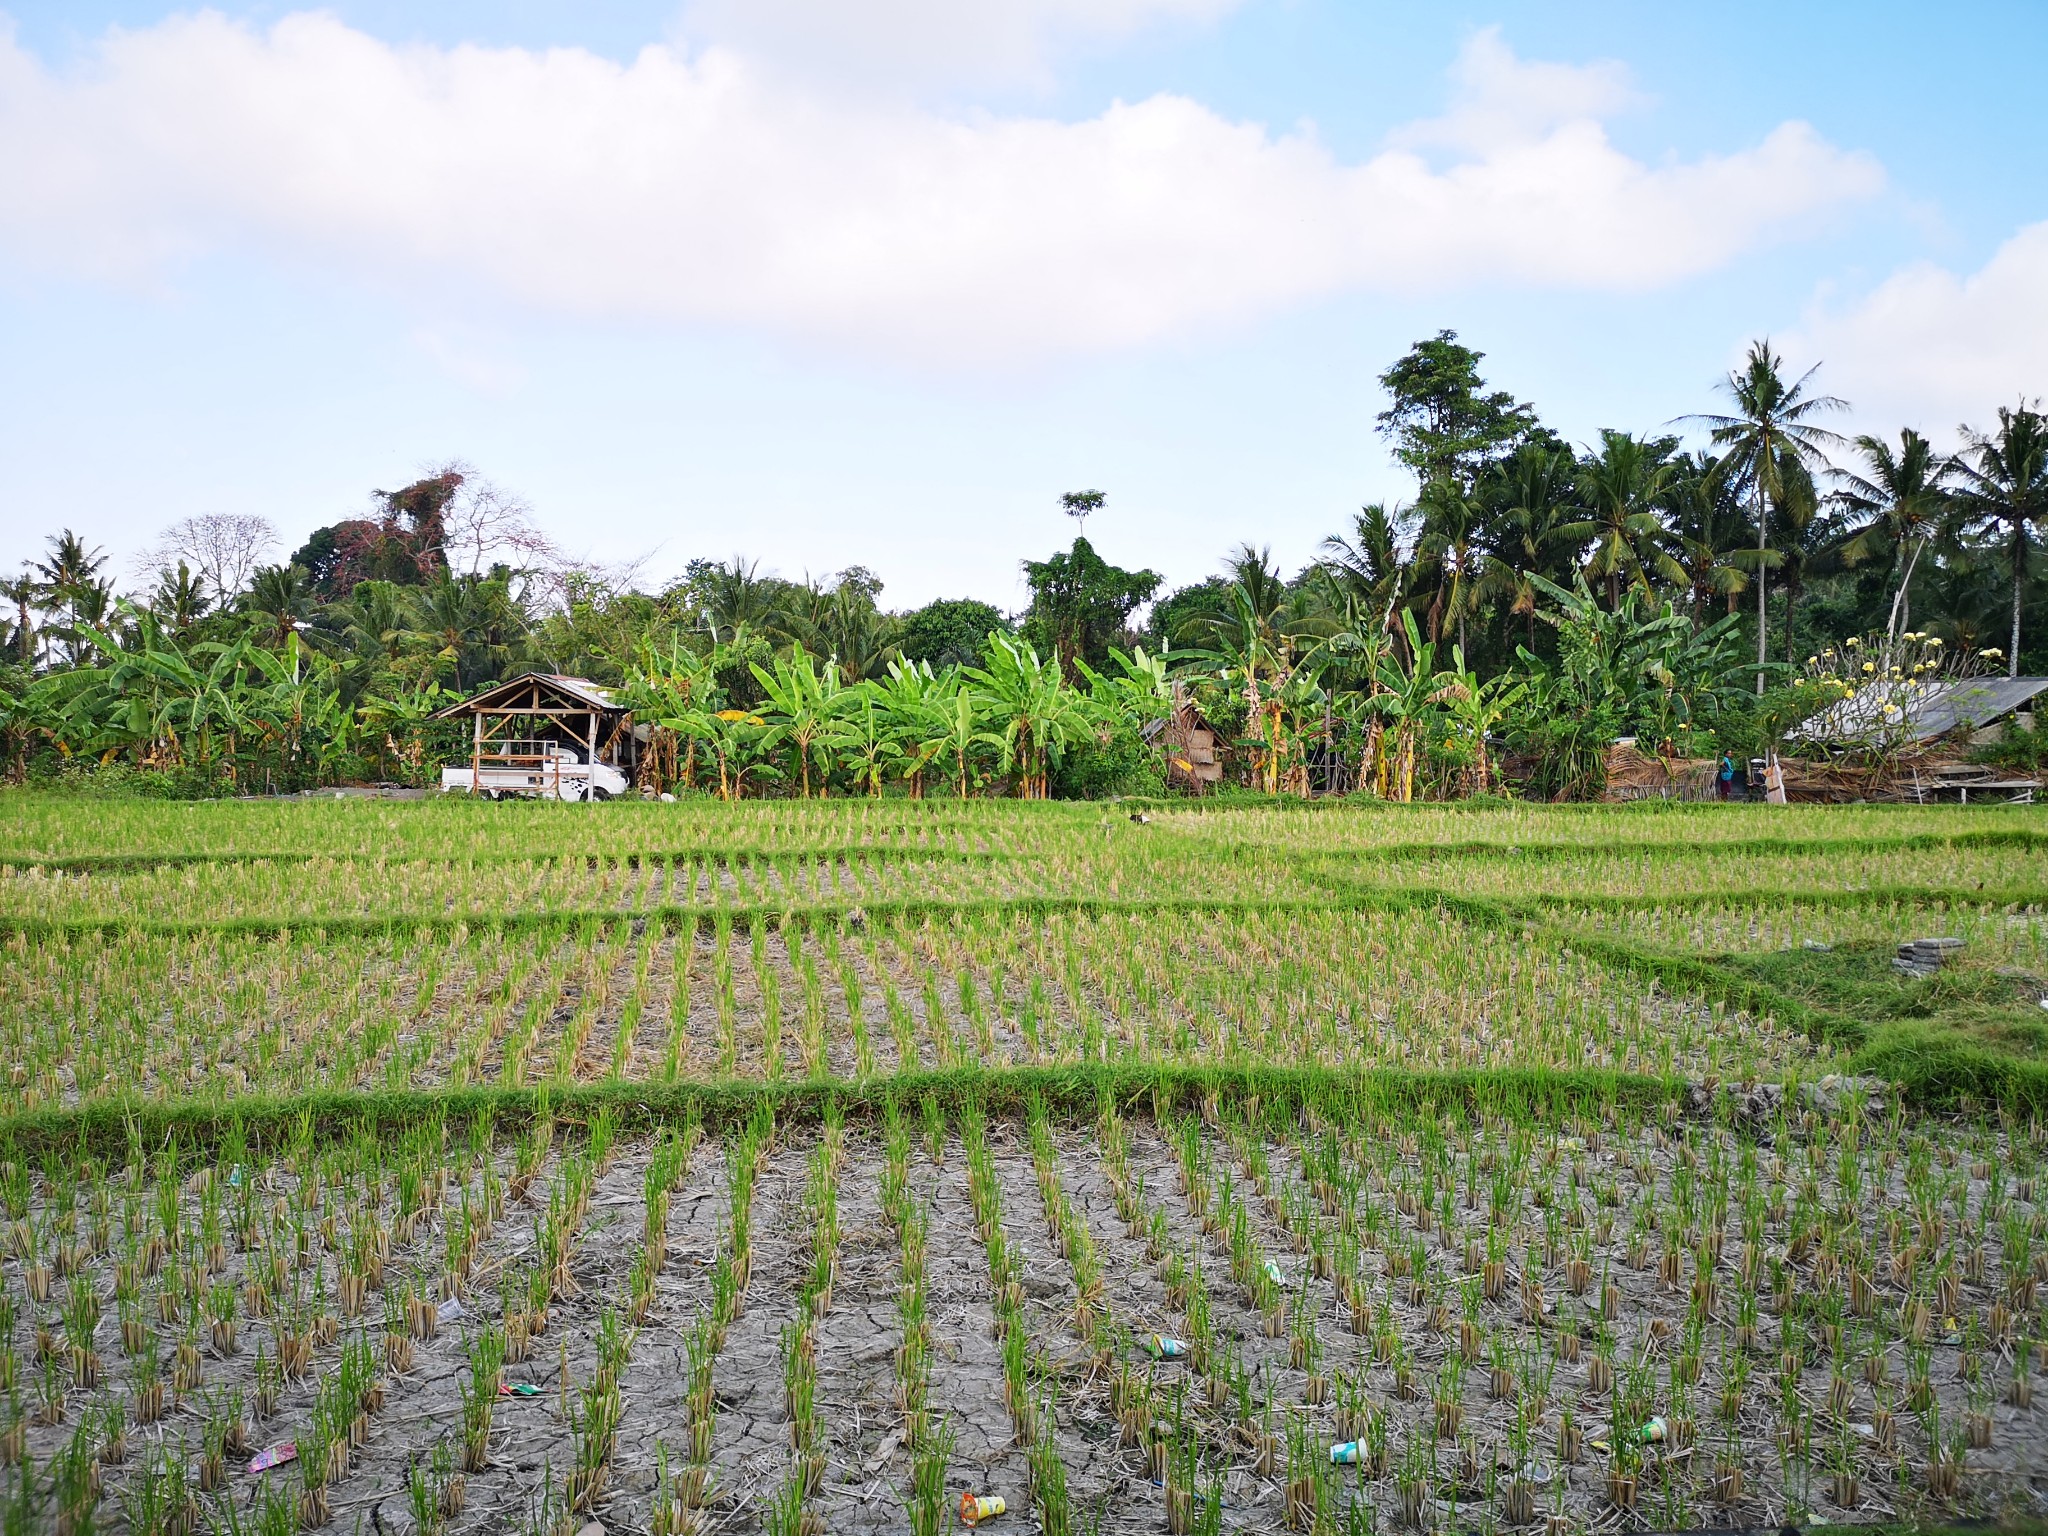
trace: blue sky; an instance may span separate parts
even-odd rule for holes
[[[744,552],[789,575],[870,564],[896,605],[967,593],[1019,605],[1018,564],[1069,539],[1057,493],[1093,485],[1110,497],[1089,533],[1108,556],[1194,581],[1246,539],[1297,565],[1362,502],[1409,491],[1372,431],[1377,373],[1412,340],[1448,326],[1488,354],[1487,371],[1574,439],[1712,408],[1714,384],[1750,337],[1767,333],[1856,406],[1854,427],[1946,433],[2048,383],[2048,181],[2035,64],[2048,46],[2048,9],[2035,4],[1887,5],[1341,5],[1314,0],[995,0],[971,9],[924,0],[695,0],[694,4],[223,5],[207,13],[76,0],[13,6],[0,87],[0,568],[69,523],[125,560],[174,519],[207,510],[264,514],[291,544],[425,465],[460,457],[520,497],[568,553],[666,574],[690,557]]]

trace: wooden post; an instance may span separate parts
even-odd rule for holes
[[[480,792],[480,771],[481,745],[483,733],[483,719],[481,710],[473,711],[472,795]]]

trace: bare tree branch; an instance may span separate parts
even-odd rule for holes
[[[480,575],[498,562],[531,571],[541,571],[559,560],[553,543],[534,523],[531,508],[523,499],[470,472],[442,515],[443,552],[451,569],[461,574]]]
[[[236,596],[268,554],[278,545],[277,529],[264,517],[248,514],[211,513],[186,518],[165,528],[155,543],[143,551],[136,562],[136,574],[150,578],[165,570],[174,569],[181,560],[200,575],[216,602],[225,604]]]

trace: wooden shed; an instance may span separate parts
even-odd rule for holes
[[[450,765],[443,773],[444,788],[462,788],[481,793],[536,793],[563,799],[605,798],[624,789],[636,767],[638,742],[630,713],[609,691],[587,679],[553,674],[529,673],[494,686],[437,712],[434,719],[471,719],[472,749],[467,765]]]
[[[1143,737],[1164,753],[1167,783],[1200,796],[1221,783],[1224,771],[1219,755],[1218,734],[1183,690],[1177,689],[1171,713],[1142,727]]]

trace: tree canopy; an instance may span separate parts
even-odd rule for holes
[[[7,777],[112,782],[127,774],[172,793],[218,793],[392,777],[428,782],[448,742],[430,716],[447,700],[528,669],[579,675],[624,691],[650,735],[647,786],[725,794],[1075,794],[1159,789],[1176,772],[1166,717],[1192,709],[1217,733],[1229,784],[1271,792],[1588,794],[1616,737],[1633,736],[1672,753],[1832,748],[1785,734],[1799,720],[1897,719],[1913,691],[1969,671],[2048,672],[2048,419],[2022,399],[1949,452],[1913,429],[1841,440],[1821,423],[1841,405],[1760,340],[1722,387],[1726,410],[1665,429],[1608,429],[1569,445],[1481,373],[1482,356],[1447,331],[1418,343],[1382,375],[1389,402],[1376,423],[1414,476],[1413,495],[1349,512],[1302,566],[1284,566],[1255,541],[1228,551],[1211,574],[1164,593],[1158,571],[1112,566],[1085,537],[1023,566],[1031,601],[1015,627],[995,605],[965,595],[895,610],[874,568],[789,576],[743,554],[695,557],[659,589],[562,559],[518,498],[453,462],[371,496],[366,514],[319,525],[289,560],[266,517],[210,513],[168,526],[124,586],[90,534],[64,527],[0,589],[0,769]],[[1057,497],[1078,518],[1108,502],[1090,490]]]

